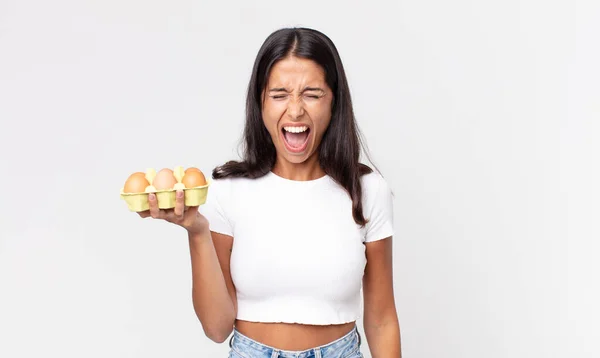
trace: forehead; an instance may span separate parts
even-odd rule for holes
[[[269,86],[300,86],[312,84],[325,84],[325,76],[323,68],[312,60],[295,57],[288,57],[281,60],[272,67],[268,82]]]

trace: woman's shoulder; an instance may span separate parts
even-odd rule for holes
[[[361,175],[361,184],[363,196],[367,202],[371,203],[375,200],[380,200],[388,196],[392,196],[392,192],[391,187],[387,180],[383,176],[382,174],[376,171],[371,172],[366,174]]]
[[[363,204],[365,209],[364,214],[369,221],[366,226],[365,242],[371,242],[393,236],[394,231],[393,218],[393,194],[390,186],[385,178],[378,172],[371,172],[362,176],[363,190]]]
[[[375,188],[376,189],[379,187],[384,186],[388,186],[387,180],[384,178],[382,174],[374,170],[372,172],[364,174],[361,177],[361,184],[364,188],[371,189]]]
[[[212,189],[217,192],[221,195],[229,195],[233,192],[242,192],[256,186],[257,183],[261,182],[261,178],[252,179],[254,178],[239,177],[229,176],[222,178],[213,178],[211,181],[209,190]]]
[[[235,184],[240,182],[239,178],[230,177],[227,177],[223,178],[212,178],[210,181],[209,190],[212,190],[221,194],[223,194],[229,192]]]

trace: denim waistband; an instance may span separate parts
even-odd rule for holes
[[[234,350],[246,352],[250,350],[258,356],[274,358],[326,358],[331,354],[343,350],[356,350],[360,349],[361,343],[361,337],[356,325],[350,332],[338,339],[325,345],[301,351],[294,351],[278,349],[273,347],[262,344],[242,334],[234,328],[233,334],[229,341],[229,346]]]

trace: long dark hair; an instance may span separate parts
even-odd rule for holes
[[[263,122],[261,98],[272,68],[276,62],[290,55],[313,60],[323,68],[326,81],[333,94],[331,121],[322,138],[319,149],[319,163],[324,171],[347,191],[352,200],[352,212],[354,221],[363,227],[367,222],[363,214],[361,176],[373,171],[370,167],[359,162],[362,144],[361,137],[355,118],[349,88],[341,59],[333,42],[324,34],[316,30],[304,28],[285,28],[273,32],[265,41],[261,47],[256,58],[248,88],[246,104],[246,118],[243,136],[243,161],[230,161],[214,169],[212,175],[214,179],[233,177],[260,178],[270,172],[276,161],[276,150],[270,135]]]

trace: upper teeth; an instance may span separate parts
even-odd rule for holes
[[[300,133],[305,131],[309,128],[306,126],[287,126],[289,127],[284,127],[284,130],[294,133]]]

